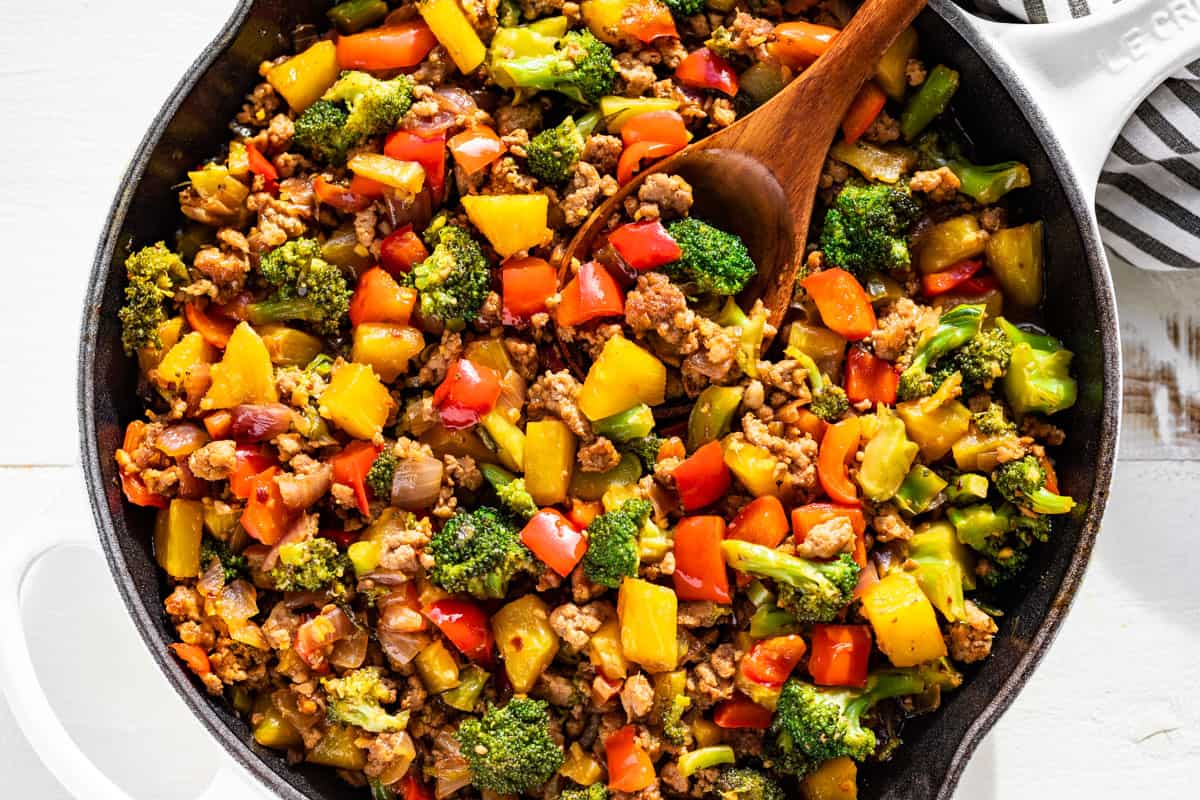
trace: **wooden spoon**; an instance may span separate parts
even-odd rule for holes
[[[693,186],[693,214],[721,228],[740,235],[758,266],[757,274],[742,296],[748,302],[761,297],[769,311],[769,321],[778,328],[792,299],[794,281],[802,259],[816,192],[829,147],[850,104],[889,46],[922,10],[926,0],[866,0],[845,28],[832,41],[830,48],[812,65],[763,106],[729,126],[644,169],[591,215],[566,248],[559,270],[564,283],[573,257],[586,257],[613,214],[618,212],[626,197],[635,194],[647,176],[656,173],[678,174]]]

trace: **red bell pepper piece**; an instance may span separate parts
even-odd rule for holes
[[[940,272],[929,274],[922,276],[922,293],[928,296],[936,296],[950,291],[969,279],[983,268],[983,259],[973,258],[961,261]]]
[[[283,537],[289,522],[289,513],[283,502],[275,477],[279,471],[277,467],[270,467],[254,477],[252,488],[247,499],[247,504],[240,518],[242,526],[250,536],[267,545],[274,545]]]
[[[722,449],[719,442],[713,441],[702,446],[673,470],[672,475],[675,479],[678,495],[685,511],[692,511],[708,505],[721,498],[727,491],[731,483],[730,471],[725,463]]]
[[[478,126],[464,131],[451,138],[448,142],[449,149],[456,162],[469,175],[475,174],[499,158],[507,149],[505,144],[492,128],[485,126]]]
[[[394,231],[382,240],[380,258],[381,266],[392,275],[396,276],[410,272],[413,266],[429,257],[429,253],[424,243],[414,232],[411,225],[404,225]]]
[[[887,98],[886,94],[879,85],[872,80],[868,80],[863,85],[849,107],[841,125],[845,142],[854,143],[868,130],[885,106]]]
[[[772,722],[773,715],[772,711],[754,702],[744,695],[736,694],[735,696],[720,703],[716,708],[713,715],[713,722],[718,726],[725,729],[768,729]]]
[[[169,504],[169,499],[163,495],[152,492],[147,488],[140,474],[121,472],[122,489],[127,500],[132,504],[143,507],[166,508]]]
[[[211,665],[207,653],[198,645],[183,643],[172,643],[169,647],[180,660],[184,662],[193,673],[202,678],[211,672]]]
[[[557,273],[544,259],[533,257],[508,259],[502,266],[501,276],[502,290],[502,322],[507,325],[525,321],[537,313],[546,311],[546,300],[557,291]]]
[[[277,193],[279,174],[275,167],[257,148],[254,144],[247,142],[245,146],[247,152],[249,169],[253,174],[262,176],[264,180],[264,187],[266,191],[273,194]]]
[[[362,531],[349,531],[337,529],[323,529],[318,531],[318,536],[335,542],[344,549],[358,540]]]
[[[658,219],[624,224],[609,234],[608,241],[613,247],[630,266],[639,271],[647,271],[678,260],[681,255],[681,249]]]
[[[358,510],[364,515],[369,514],[369,490],[364,479],[383,447],[361,440],[354,440],[331,459],[333,481],[350,487],[354,490]]]
[[[433,406],[438,409],[443,426],[451,430],[457,430],[473,426],[494,407],[501,390],[499,374],[491,368],[476,364],[466,359],[459,359],[449,369],[443,381],[433,393]]]
[[[197,301],[190,301],[184,304],[184,315],[189,325],[194,331],[199,332],[204,340],[211,346],[223,349],[227,346],[230,337],[235,329],[237,322],[229,317],[215,313],[209,313],[204,305]]]
[[[245,499],[249,497],[255,486],[255,478],[265,470],[278,464],[276,458],[257,445],[249,444],[236,446],[235,455],[235,464],[229,478],[229,484],[232,495],[240,499]]]
[[[653,764],[645,750],[636,740],[637,728],[632,725],[627,725],[610,734],[604,741],[604,746],[609,777],[608,788],[613,791],[633,793],[647,788],[655,782],[656,776]]]
[[[619,158],[617,174],[619,184],[623,185],[629,182],[639,170],[643,160],[650,159],[656,161],[678,151],[681,147],[670,144],[645,141],[640,141],[626,147]]]
[[[802,281],[802,286],[814,300],[825,326],[849,340],[857,341],[867,337],[876,326],[876,318],[868,296],[860,283],[848,272],[838,267],[813,273]]]
[[[811,632],[811,652],[807,668],[816,684],[830,686],[862,687],[866,684],[868,673],[868,664],[872,649],[872,637],[870,625],[841,625],[819,624],[813,626]]]
[[[424,609],[424,614],[455,646],[459,651],[472,660],[485,666],[491,666],[494,660],[493,655],[494,641],[490,628],[488,616],[481,608],[471,601],[453,598],[449,598],[436,601]]]
[[[387,136],[384,147],[384,154],[393,159],[420,163],[425,171],[426,182],[436,199],[441,197],[445,176],[446,134],[442,132],[430,137],[423,137],[409,131],[395,131]]]
[[[360,276],[356,289],[349,306],[349,317],[352,325],[373,322],[386,322],[407,325],[416,302],[416,291],[410,287],[401,287],[386,270],[376,267],[366,271]]]
[[[355,191],[349,187],[336,184],[328,180],[322,175],[318,174],[312,178],[311,185],[314,195],[319,203],[329,206],[343,212],[351,213],[363,210],[370,206],[373,201],[372,197]]]
[[[782,686],[807,651],[807,647],[803,639],[799,635],[791,634],[761,640],[755,643],[748,654],[742,659],[740,666],[743,674],[749,680],[761,685],[777,688]]]
[[[811,503],[792,510],[792,524],[794,537],[799,542],[803,542],[813,527],[836,517],[844,517],[849,520],[855,537],[853,556],[861,568],[866,566],[866,555],[865,538],[866,522],[861,508],[857,506],[841,506],[830,503]]]
[[[706,47],[702,47],[692,52],[682,60],[677,68],[675,75],[680,82],[693,88],[715,90],[732,97],[736,95],[738,90],[738,81],[736,73],[726,60]]]
[[[899,373],[891,362],[877,357],[862,347],[857,345],[851,347],[847,356],[845,374],[845,389],[848,399],[854,403],[866,400],[876,403],[895,404],[899,378]]]
[[[957,288],[957,293],[966,296],[976,296],[1000,289],[1000,283],[996,276],[989,271],[983,270],[964,281]]]
[[[724,519],[719,516],[694,516],[681,519],[675,528],[674,551],[676,562],[673,578],[675,593],[681,600],[693,601],[709,600],[718,603],[731,603],[731,598],[726,564],[721,550],[721,543],[724,539],[726,527]]]
[[[836,502],[846,505],[858,505],[857,488],[847,475],[847,464],[857,451],[860,437],[860,420],[856,417],[850,417],[828,427],[820,445],[818,456],[818,479],[826,493]]]
[[[793,69],[803,69],[814,62],[827,51],[838,32],[836,28],[800,21],[788,21],[774,27],[774,40],[769,46],[770,52],[785,64]]]
[[[380,71],[412,67],[422,62],[438,41],[423,20],[410,20],[400,23],[338,38],[336,51],[338,64],[343,70]]]
[[[422,783],[413,770],[410,770],[401,781],[399,794],[402,800],[434,800],[434,793],[423,783]]]
[[[788,519],[781,501],[774,496],[766,495],[754,500],[739,510],[728,527],[726,538],[746,541],[772,548],[779,546],[789,533]]]
[[[350,178],[349,185],[349,189],[352,193],[374,199],[379,199],[385,196],[387,186],[370,178],[360,175],[355,174]]]
[[[561,513],[553,509],[543,509],[535,514],[526,524],[521,533],[521,540],[536,556],[562,577],[568,577],[587,550],[587,542],[582,533]]]
[[[597,318],[623,315],[624,311],[624,297],[612,276],[603,266],[592,260],[581,265],[577,273],[561,291],[560,303],[556,311],[557,323],[562,326],[576,326]]]
[[[603,504],[599,501],[586,501],[571,497],[571,506],[566,517],[576,528],[582,530],[586,529],[596,517],[603,513]]]
[[[634,37],[640,42],[647,44],[659,38],[677,38],[678,34],[671,12],[664,4],[653,0],[635,0],[625,5],[618,27],[621,32]]]

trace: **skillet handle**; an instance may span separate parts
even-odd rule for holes
[[[97,552],[98,544],[90,528],[80,527],[72,530],[38,531],[37,536],[13,535],[0,543],[0,629],[6,632],[4,644],[0,649],[0,687],[20,728],[42,762],[73,797],[94,800],[135,800],[101,771],[78,746],[58,718],[44,691],[33,666],[21,616],[21,590],[25,577],[38,559],[52,550],[66,546],[81,546]],[[209,786],[197,793],[201,800],[239,800],[243,798],[265,798],[267,794],[227,758],[221,765]]]
[[[1089,201],[1094,200],[1095,188],[1104,163],[1115,140],[1135,109],[1163,80],[1200,55],[1200,11],[1191,4],[1170,0],[1127,0],[1117,9],[1070,21],[1051,24],[998,23],[973,17],[969,20],[999,52],[1031,94],[1058,137]]]

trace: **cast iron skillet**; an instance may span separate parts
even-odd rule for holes
[[[1107,498],[1118,430],[1120,387],[1119,345],[1113,294],[1100,242],[1090,217],[1090,203],[1065,166],[1065,157],[1042,117],[999,58],[964,22],[962,11],[942,0],[933,0],[917,23],[926,60],[950,64],[962,72],[962,87],[953,104],[985,156],[1025,160],[1034,176],[1034,187],[1021,193],[1029,217],[1045,219],[1047,253],[1046,322],[1076,355],[1074,364],[1080,387],[1078,404],[1063,417],[1069,445],[1056,454],[1063,491],[1085,502],[1082,517],[1066,521],[1032,567],[1032,583],[1004,616],[992,657],[970,672],[962,689],[948,696],[939,712],[915,720],[903,729],[904,744],[889,763],[865,766],[860,773],[861,797],[913,800],[948,799],[975,745],[1012,701],[1055,636],[1083,575]],[[239,110],[243,95],[258,81],[257,64],[286,50],[289,32],[299,23],[321,23],[329,4],[320,0],[244,0],[225,29],[189,71],[161,111],[134,158],[112,208],[110,220],[95,257],[83,323],[79,381],[83,465],[103,548],[124,601],[152,655],[191,709],[236,759],[282,798],[362,798],[364,790],[349,788],[328,769],[288,765],[281,754],[253,745],[247,725],[213,700],[167,652],[174,635],[162,609],[163,583],[151,553],[152,513],[124,503],[113,458],[126,424],[142,411],[135,396],[136,365],[123,355],[116,312],[122,300],[122,264],[130,249],[171,237],[180,219],[175,189],[189,169],[216,151],[230,136],[224,124]]]

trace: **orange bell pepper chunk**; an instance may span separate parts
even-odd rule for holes
[[[876,328],[876,318],[868,296],[859,281],[848,272],[839,268],[833,268],[814,273],[805,278],[801,284],[815,302],[824,325],[848,340],[857,341],[867,337]]]
[[[608,736],[604,742],[609,778],[608,786],[610,790],[630,793],[640,791],[652,785],[656,779],[654,766],[645,750],[636,740],[636,726],[627,725]]]
[[[869,129],[885,106],[887,97],[882,88],[873,81],[867,80],[863,85],[852,102],[843,120],[841,125],[845,142],[854,143]]]
[[[872,636],[870,625],[843,625],[820,624],[812,626],[811,637],[811,652],[808,664],[808,669],[816,685],[860,687],[865,685],[868,674],[868,666],[872,648]]]
[[[353,325],[372,322],[383,322],[407,325],[418,297],[416,291],[410,287],[402,287],[387,271],[375,266],[361,275],[349,306],[349,317]]]
[[[847,505],[858,505],[857,488],[847,475],[847,465],[858,449],[860,434],[860,420],[856,417],[851,417],[829,426],[822,440],[818,455],[818,478],[825,492],[836,502]]]

